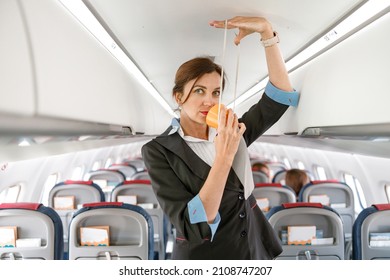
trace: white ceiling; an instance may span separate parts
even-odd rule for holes
[[[280,47],[285,58],[290,58],[311,41],[321,35],[353,9],[366,1],[359,0],[276,0],[272,1],[266,0],[193,0],[189,1],[177,0],[158,1],[154,0],[84,0],[86,4],[112,35],[119,45],[123,48],[169,104],[173,108],[177,108],[170,95],[176,70],[183,62],[196,56],[210,55],[216,57],[216,62],[221,63],[221,59],[223,47],[223,30],[213,28],[208,25],[209,20],[224,20],[237,15],[248,16],[264,16],[270,20],[281,39]],[[237,96],[246,91],[267,75],[264,53],[258,37],[253,35],[243,40],[240,49],[240,70],[238,75]],[[232,102],[236,71],[237,49],[233,43],[234,31],[229,29],[225,60],[223,64],[228,78],[228,86],[223,96],[222,102],[226,104]]]

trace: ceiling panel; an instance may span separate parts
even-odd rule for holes
[[[223,30],[213,28],[208,25],[209,20],[222,20],[230,18],[236,15],[249,16],[264,16],[270,20],[274,28],[279,34],[281,41],[279,45],[286,60],[293,55],[310,41],[322,34],[331,26],[355,8],[365,1],[349,0],[281,0],[277,1],[261,0],[198,0],[194,1],[170,0],[163,1],[147,0],[89,0],[84,1],[91,10],[143,72],[172,108],[177,108],[170,95],[176,70],[183,62],[196,56],[210,55],[216,57],[216,62],[222,63],[223,38],[224,34]],[[264,52],[259,41],[259,36],[249,36],[242,41],[239,52],[239,67],[237,87],[237,97],[267,75]],[[233,44],[234,30],[229,30],[228,35],[225,59],[223,63],[228,80],[228,86],[224,93],[222,102],[226,104],[232,102],[236,73],[236,63],[238,55],[238,48]]]

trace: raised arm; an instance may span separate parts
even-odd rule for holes
[[[227,29],[239,28],[239,33],[235,39],[235,44],[239,44],[242,39],[248,35],[254,33],[259,33],[262,41],[264,41],[274,37],[275,34],[271,24],[268,20],[262,17],[245,17],[237,16],[227,21]],[[293,89],[288,76],[283,57],[282,56],[278,44],[274,44],[271,46],[265,47],[265,51],[270,82],[276,87],[284,91],[292,91]],[[209,25],[219,28],[225,28],[225,21],[211,21]],[[258,45],[262,44],[260,41]]]

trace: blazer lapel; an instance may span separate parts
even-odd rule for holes
[[[172,129],[171,125],[164,133],[154,139],[158,143],[182,159],[195,175],[205,181],[210,171],[211,167],[206,163],[189,147],[181,136],[176,132],[170,135],[169,133]],[[231,183],[226,186],[226,189],[231,189],[238,190],[233,186],[238,186],[242,189],[243,187],[238,177],[231,167],[228,177],[228,182]]]
[[[167,134],[172,128],[171,126],[168,130],[161,135],[155,138],[154,140],[179,157],[188,165],[194,174],[205,181],[209,173],[211,167],[207,164],[200,158],[198,156],[185,142],[180,135],[176,132],[170,135]]]

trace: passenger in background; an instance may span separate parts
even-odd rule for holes
[[[286,172],[285,180],[285,184],[293,189],[298,197],[300,191],[302,187],[310,182],[310,178],[309,177],[305,171],[300,169],[291,169]]]
[[[271,175],[269,167],[265,163],[257,162],[252,165],[252,171],[258,171],[263,173],[267,175],[268,181],[266,182],[270,182],[271,180]]]
[[[280,240],[258,206],[252,192],[254,188],[250,159],[247,147],[255,141],[283,115],[290,105],[296,106],[298,101],[298,93],[293,90],[278,46],[279,38],[269,22],[263,17],[236,17],[227,21],[227,29],[239,28],[239,32],[235,39],[235,44],[239,44],[244,37],[253,33],[257,35],[259,47],[264,47],[269,75],[269,81],[260,100],[255,104],[240,118],[231,110],[221,106],[218,128],[209,127],[206,122],[206,117],[210,109],[219,102],[219,97],[224,85],[221,67],[208,57],[198,57],[190,60],[181,65],[176,74],[172,95],[179,107],[180,119],[173,119],[171,124],[164,133],[142,146],[142,154],[151,178],[153,188],[161,206],[170,219],[177,232],[171,259],[231,259],[235,260],[254,259],[273,259],[282,252]],[[211,21],[210,26],[223,29],[226,21]]]

